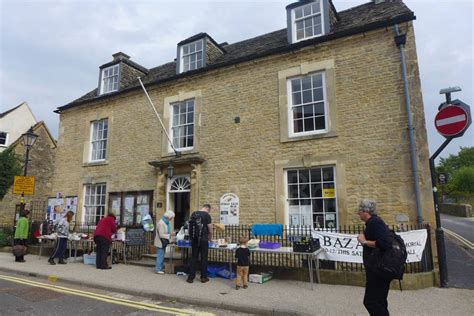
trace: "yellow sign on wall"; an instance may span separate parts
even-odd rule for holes
[[[323,197],[326,198],[334,198],[335,196],[335,189],[333,188],[324,188],[323,191]]]
[[[14,179],[13,190],[13,194],[17,194],[32,195],[34,194],[35,180],[34,176],[15,176]]]

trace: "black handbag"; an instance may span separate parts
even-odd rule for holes
[[[170,242],[169,239],[161,238],[160,238],[162,245],[162,247],[163,249],[167,247],[167,246]]]

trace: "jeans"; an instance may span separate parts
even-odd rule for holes
[[[197,263],[200,255],[201,259],[201,279],[207,278],[208,253],[208,240],[204,240],[198,241],[192,240],[192,256],[190,268],[190,272],[188,278],[189,280],[193,280],[195,278],[196,270]]]
[[[156,265],[156,272],[163,271],[164,265],[164,261],[166,248],[161,248],[157,247]]]
[[[366,279],[367,277],[366,285],[365,294],[363,303],[370,315],[371,316],[389,316],[388,303],[387,299],[390,285],[390,281],[383,279],[379,277],[372,272],[366,272]]]

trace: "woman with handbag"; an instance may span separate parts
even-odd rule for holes
[[[29,224],[28,220],[29,210],[23,210],[20,214],[20,216],[16,224],[16,228],[14,238],[14,243],[13,252],[15,256],[15,262],[25,262],[24,257],[26,250],[29,228]]]
[[[156,274],[164,274],[163,268],[164,266],[164,259],[166,250],[166,246],[170,243],[171,238],[174,234],[172,230],[170,221],[175,217],[174,211],[168,210],[164,214],[156,226],[156,231],[154,243],[155,247],[157,247],[156,268]]]

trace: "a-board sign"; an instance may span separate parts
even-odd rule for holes
[[[126,234],[127,245],[135,246],[144,245],[145,245],[146,241],[145,236],[145,231],[141,228],[137,228],[135,229],[127,229]]]
[[[17,194],[32,195],[34,194],[35,180],[34,176],[15,176],[14,179],[13,190],[13,194]]]

